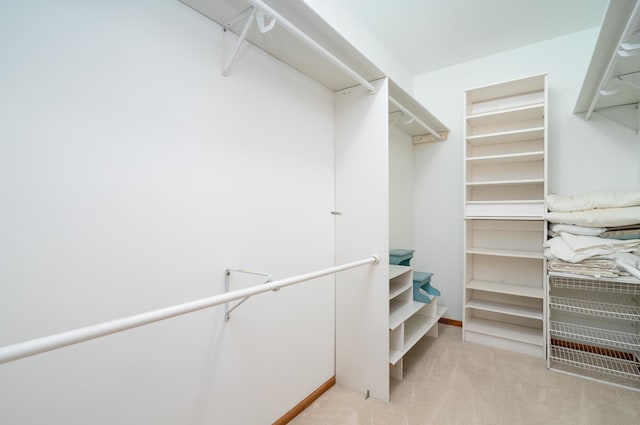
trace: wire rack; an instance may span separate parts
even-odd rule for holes
[[[631,278],[621,278],[602,280],[585,277],[577,277],[574,275],[569,275],[558,273],[549,273],[549,281],[554,288],[564,288],[581,290],[635,295],[640,295],[640,280]]]
[[[577,295],[575,291],[560,288],[553,291],[553,295],[549,297],[549,306],[553,309],[592,316],[632,321],[636,321],[640,320],[640,307],[629,295],[621,294],[609,294],[586,292]]]
[[[550,320],[550,331],[551,335],[561,338],[567,338],[578,341],[600,345],[613,348],[635,351],[640,351],[640,334],[616,331],[594,327],[580,325],[572,323],[567,323]]]
[[[617,377],[628,379],[633,381],[640,382],[640,364],[638,361],[612,357],[595,353],[563,347],[555,346],[551,346],[549,358],[551,361],[581,369]]]

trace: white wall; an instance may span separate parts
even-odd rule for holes
[[[548,73],[549,97],[549,140],[548,165],[549,192],[567,194],[604,189],[631,189],[640,187],[640,138],[631,131],[597,115],[587,122],[572,113],[592,52],[599,29],[591,29],[417,76],[414,83],[414,96],[451,129],[448,142],[418,145],[414,149],[416,252],[413,264],[416,269],[434,272],[434,284],[442,290],[442,302],[450,307],[447,317],[458,319],[462,318],[462,255],[463,247],[462,224],[463,220],[462,165],[463,93],[466,89],[537,74]]]
[[[271,272],[276,279],[331,266],[334,260],[333,93],[255,48],[245,47],[228,78],[220,77],[222,32],[219,26],[176,0],[62,1],[0,2],[0,272],[0,346],[222,292],[225,267]],[[334,374],[334,279],[330,277],[250,299],[225,325],[220,307],[0,366],[0,424],[244,424],[271,423]],[[257,283],[234,279],[233,285]]]
[[[390,124],[389,129],[389,243],[390,249],[414,249],[414,207],[413,148],[412,137]]]

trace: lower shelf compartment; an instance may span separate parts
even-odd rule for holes
[[[574,372],[586,371],[594,374],[587,376],[593,378],[606,378],[607,376],[625,379],[616,383],[622,385],[629,384],[633,387],[638,386],[640,389],[640,362],[636,360],[629,360],[565,347],[555,346],[550,346],[549,360],[553,369],[554,363],[578,369]],[[570,371],[562,367],[560,371]]]
[[[396,365],[401,358],[423,337],[431,330],[433,326],[437,325],[439,319],[444,315],[447,310],[447,306],[438,306],[436,315],[432,317],[419,314],[416,314],[409,318],[404,324],[404,345],[402,350],[390,349],[390,358],[389,363],[392,365]]]
[[[543,330],[514,324],[474,317],[470,319],[464,324],[464,341],[486,345],[518,352],[542,358],[545,357]]]

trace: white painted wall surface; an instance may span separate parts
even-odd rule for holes
[[[414,249],[414,206],[413,149],[412,137],[390,124],[389,129],[389,243],[390,249]]]
[[[549,192],[565,195],[594,190],[617,189],[637,189],[640,185],[640,138],[629,130],[597,115],[587,122],[572,112],[587,69],[599,29],[591,29],[417,76],[414,83],[414,95],[451,129],[448,142],[418,145],[414,150],[416,250],[419,254],[412,263],[416,269],[435,272],[434,282],[442,291],[442,302],[450,307],[447,317],[458,319],[462,318],[463,204],[462,159],[463,93],[466,89],[537,74],[548,73],[549,99],[548,166]]]
[[[333,93],[255,48],[244,47],[228,78],[220,76],[222,31],[219,26],[176,0],[30,2],[0,2],[0,317],[0,346],[221,293],[225,267],[271,272],[278,279],[334,265],[334,152]],[[326,278],[252,298],[238,309],[226,324],[220,307],[0,366],[0,424],[182,424],[262,424],[274,421],[334,374],[334,278]]]

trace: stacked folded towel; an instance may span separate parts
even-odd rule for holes
[[[544,243],[545,255],[549,260],[548,266],[550,270],[599,277],[613,277],[632,274],[640,279],[640,191],[602,191],[570,196],[549,195],[546,200],[548,211],[546,218],[550,222],[549,235],[553,237]]]

